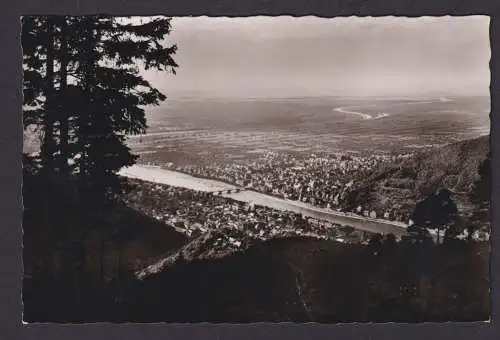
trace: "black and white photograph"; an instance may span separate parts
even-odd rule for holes
[[[107,16],[52,16],[22,16],[23,100],[23,321],[27,323],[268,323],[374,323],[469,322],[490,320],[491,151],[490,146],[490,49],[488,16],[396,17],[339,17],[335,18],[276,16],[227,17]]]

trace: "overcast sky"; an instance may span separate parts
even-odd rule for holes
[[[406,18],[385,17],[381,18],[344,18],[326,19],[311,17],[296,18],[288,17],[218,18],[173,18],[173,31],[167,40],[178,45],[178,51],[175,58],[179,66],[177,75],[147,72],[146,76],[153,84],[172,98],[183,95],[250,97],[260,96],[269,97],[323,95],[346,95],[350,96],[387,95],[391,96],[431,94],[487,95],[490,80],[489,65],[490,54],[489,41],[489,18],[485,16],[474,17]]]

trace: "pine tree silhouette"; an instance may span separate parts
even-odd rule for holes
[[[486,159],[480,164],[478,170],[479,178],[474,184],[470,197],[475,206],[472,217],[472,223],[469,223],[468,232],[468,237],[471,241],[474,232],[482,226],[490,224],[491,195],[492,191],[492,180],[491,157],[491,150],[487,155]]]
[[[137,158],[126,145],[126,137],[131,134],[144,133],[147,127],[144,108],[149,105],[157,105],[167,98],[140,75],[140,67],[175,73],[178,66],[173,58],[177,47],[165,41],[171,29],[170,18],[152,17],[139,22],[130,18],[117,18],[109,16],[25,16],[22,20],[24,115],[23,120],[25,128],[34,127],[42,133],[40,152],[35,158],[41,180],[44,184],[42,206],[43,224],[53,225],[54,243],[60,243],[66,228],[78,229],[81,243],[91,229],[106,227],[104,216],[108,207],[114,203],[125,187],[117,173],[123,167],[133,164]],[[68,226],[64,216],[72,214],[80,217],[70,218],[72,225]]]
[[[451,195],[449,191],[445,189],[441,189],[437,194],[432,194],[417,204],[411,218],[415,224],[408,228],[409,233],[421,240],[429,238],[429,230],[437,230],[437,242],[439,243],[441,231],[446,231],[454,226],[457,220],[458,214],[457,206],[451,198]]]
[[[23,17],[24,84],[25,126],[36,124],[43,133],[39,157],[42,169],[48,173],[75,174],[79,179],[83,196],[88,198],[88,202],[100,203],[115,198],[121,189],[119,178],[116,174],[122,167],[133,164],[136,158],[125,144],[126,135],[142,133],[147,129],[144,106],[157,105],[167,98],[140,75],[139,67],[174,72],[177,66],[173,58],[177,46],[164,44],[164,40],[171,30],[170,19],[158,17],[146,19],[142,24],[133,20],[108,16],[52,17]],[[67,162],[77,156],[74,167],[70,168]]]

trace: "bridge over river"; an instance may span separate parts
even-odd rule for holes
[[[134,165],[123,169],[118,173],[122,176],[132,178],[194,190],[206,192],[219,195],[239,201],[302,214],[303,216],[351,227],[357,229],[376,233],[387,234],[391,233],[398,237],[406,234],[407,224],[400,222],[365,217],[354,214],[316,207],[306,203],[284,199],[243,188],[223,182],[215,180],[196,177],[183,173],[150,166],[138,165]]]

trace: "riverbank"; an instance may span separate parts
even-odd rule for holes
[[[243,190],[233,193],[227,193],[228,190],[240,189],[236,186],[219,181],[195,177],[187,174],[155,167],[139,165],[133,165],[133,166],[120,170],[119,174],[125,177],[136,179],[189,189],[209,193],[223,191],[222,196],[228,198],[245,203],[259,205],[271,208],[300,214],[305,217],[309,217],[342,225],[350,226],[356,229],[374,233],[387,234],[391,233],[398,237],[406,234],[406,224],[401,222],[389,221],[373,218],[359,216],[329,209],[319,208],[306,203],[284,199],[250,190]]]

